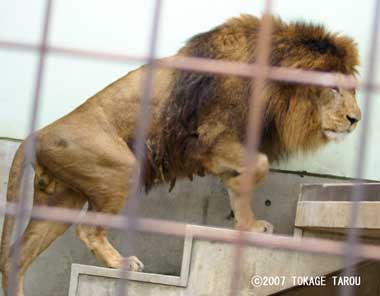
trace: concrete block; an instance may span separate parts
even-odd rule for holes
[[[306,184],[302,185],[300,197],[297,206],[295,222],[295,227],[305,232],[334,233],[344,235],[349,227],[351,227],[352,214],[352,210],[354,203],[350,201],[352,194],[357,194],[359,187],[362,200],[358,203],[358,214],[355,228],[359,230],[360,235],[369,239],[373,238],[375,243],[378,238],[380,233],[380,219],[379,215],[380,209],[380,195],[379,197],[380,184],[376,183],[367,183],[353,184],[336,184],[310,185]]]
[[[152,295],[156,296],[165,295],[177,296],[188,295],[204,296],[209,295],[230,295],[231,283],[233,276],[235,255],[236,250],[233,245],[216,242],[194,240],[191,258],[191,265],[188,284],[182,287],[176,284],[170,284],[168,278],[158,283],[152,284],[160,275],[147,275],[138,277],[136,273],[129,273],[128,280],[125,282],[118,271],[105,268],[95,268],[91,266],[74,266],[71,280],[75,282],[68,296],[80,296],[115,295],[120,284],[126,284],[128,295]],[[313,276],[330,273],[341,267],[342,261],[337,257],[288,252],[276,250],[266,250],[257,248],[245,247],[243,255],[243,259],[240,268],[241,273],[239,291],[234,295],[245,296],[254,296],[269,295],[293,286],[293,276]],[[254,275],[263,277],[274,276],[281,278],[280,284],[257,287],[252,285],[251,280]]]

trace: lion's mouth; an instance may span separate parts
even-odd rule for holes
[[[330,129],[326,129],[325,131],[324,129],[324,134],[327,138],[327,139],[338,142],[342,141],[350,132],[349,130],[342,132],[335,131]]]

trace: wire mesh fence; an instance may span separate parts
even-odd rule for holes
[[[148,70],[145,78],[144,89],[135,143],[137,151],[142,151],[146,138],[147,129],[149,125],[149,102],[151,98],[155,70],[159,68],[177,69],[216,75],[232,75],[254,79],[247,132],[246,163],[251,163],[257,152],[262,122],[255,120],[262,117],[266,102],[260,98],[260,92],[269,80],[330,87],[360,88],[365,92],[364,113],[369,113],[373,93],[380,91],[380,85],[376,84],[373,78],[377,57],[377,45],[379,21],[380,0],[375,1],[370,52],[370,61],[364,81],[360,81],[352,76],[332,73],[271,66],[269,60],[271,48],[272,13],[272,0],[266,0],[266,6],[258,39],[256,62],[252,64],[202,58],[178,56],[162,59],[155,59],[161,8],[163,0],[155,0],[154,18],[149,42],[150,48],[148,57],[131,56],[117,53],[52,46],[48,42],[51,19],[51,13],[54,0],[46,0],[44,24],[40,44],[36,45],[29,43],[11,40],[0,40],[0,49],[39,52],[38,70],[35,79],[35,88],[29,130],[32,135],[35,130],[40,104],[41,88],[44,81],[45,67],[45,59],[50,54],[57,54],[89,59],[125,62],[144,62],[148,64]],[[242,245],[324,254],[345,256],[347,265],[353,264],[355,258],[380,260],[380,247],[373,245],[359,243],[357,231],[355,227],[359,209],[357,204],[362,200],[363,194],[360,186],[354,188],[352,194],[353,203],[351,224],[347,236],[347,242],[339,242],[325,239],[305,238],[298,240],[285,236],[253,233],[153,219],[144,219],[136,216],[139,205],[139,188],[142,182],[141,170],[136,170],[133,186],[130,192],[125,215],[113,215],[89,212],[84,216],[79,216],[80,211],[54,207],[34,206],[30,212],[26,207],[26,194],[21,192],[18,204],[8,203],[0,208],[0,214],[14,216],[14,226],[16,237],[20,237],[23,225],[28,217],[64,223],[103,226],[124,231],[130,247],[135,231],[184,237],[188,232],[195,238],[226,242],[236,245],[236,253],[232,259],[235,267],[231,284],[230,295],[239,295],[239,285],[243,252]],[[369,114],[364,119],[357,161],[355,178],[363,178],[365,167],[364,161],[368,135]],[[12,258],[11,278],[9,280],[9,295],[17,295],[17,280],[20,242],[16,242]],[[25,151],[26,159],[23,170],[32,162],[35,155],[35,147],[33,139]],[[252,186],[247,175],[244,192],[251,192]],[[347,286],[341,290],[342,295],[352,295],[352,289]],[[125,285],[121,285],[120,295],[125,295],[127,291]],[[143,163],[145,155],[141,153],[138,163]],[[123,272],[128,271],[124,265]],[[23,177],[25,183],[28,177]]]

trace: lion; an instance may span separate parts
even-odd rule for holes
[[[147,191],[160,184],[167,183],[174,185],[176,179],[208,174],[219,177],[228,190],[231,206],[235,216],[235,228],[239,230],[272,233],[273,227],[269,222],[256,219],[251,208],[250,199],[240,192],[243,173],[248,171],[252,176],[252,186],[258,184],[268,173],[269,164],[295,154],[312,152],[332,141],[338,140],[354,130],[361,118],[361,112],[356,101],[355,89],[332,88],[269,80],[262,95],[266,103],[258,155],[249,166],[244,165],[248,107],[254,80],[229,75],[215,75],[163,68],[156,68],[154,76],[152,95],[150,103],[151,117],[146,140],[146,161],[142,164],[143,186]],[[80,210],[87,201],[90,211],[111,214],[118,214],[127,200],[132,178],[139,166],[133,146],[143,90],[141,86],[147,71],[147,66],[143,66],[113,83],[92,97],[72,112],[33,134],[36,142],[36,156],[32,164],[35,172],[34,195],[34,205],[51,206]],[[272,45],[270,60],[272,66],[321,71],[356,76],[359,62],[357,45],[351,38],[327,31],[323,26],[298,22],[286,23],[278,18],[273,18]],[[231,19],[211,30],[191,38],[176,56],[183,56],[251,63],[255,62],[256,48],[261,18],[249,15],[243,15]],[[21,239],[17,295],[23,295],[22,280],[28,267],[55,239],[66,231],[70,225],[41,220],[31,219]],[[108,267],[117,268],[122,267],[123,256],[108,242],[106,228],[78,224],[76,231],[79,238],[96,257]],[[25,160],[24,152],[29,142],[29,138],[20,145],[16,153],[10,170],[7,197],[7,202],[16,202],[19,198],[21,173]],[[7,291],[10,268],[10,258],[15,250],[9,246],[13,219],[7,216],[4,223],[1,248],[1,268],[3,275],[3,289]],[[129,271],[143,271],[143,263],[132,255],[127,260]]]

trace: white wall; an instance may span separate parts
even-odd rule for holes
[[[124,53],[141,56],[147,54],[152,14],[153,0],[63,0],[54,2],[54,10],[50,40],[51,44]],[[42,107],[40,111],[40,126],[47,124],[68,112],[111,82],[135,68],[138,64],[108,62],[53,55],[49,55],[43,90]],[[192,35],[209,29],[230,17],[243,13],[260,14],[264,1],[255,0],[165,0],[159,39],[159,56],[172,55]],[[301,19],[325,24],[328,28],[352,36],[358,43],[363,63],[366,64],[369,49],[370,27],[372,20],[374,0],[307,0],[276,0],[275,5],[275,13],[287,20],[296,20]],[[36,56],[31,53],[7,51],[0,49],[0,137],[24,138],[26,134],[29,120],[30,106],[36,68]],[[41,30],[44,0],[2,0],[0,4],[0,38],[20,40],[37,43]],[[360,129],[342,143],[331,145],[314,156],[303,156],[281,165],[282,168],[301,170],[343,176],[354,176],[354,170]],[[368,151],[368,167],[365,178],[380,179],[380,159],[376,152],[379,136],[380,119],[374,114],[372,122],[370,139],[371,147]],[[379,97],[375,97],[373,112],[380,107]]]

